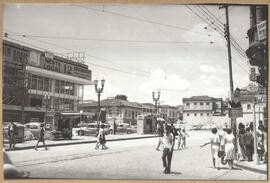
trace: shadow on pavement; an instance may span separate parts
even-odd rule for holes
[[[180,172],[170,172],[170,174],[178,175],[183,173]]]

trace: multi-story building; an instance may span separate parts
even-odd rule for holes
[[[173,122],[177,121],[177,108],[173,106],[165,105],[160,105],[159,108],[159,114],[166,119],[171,122]]]
[[[146,115],[149,114],[154,114],[156,109],[155,110],[155,105],[151,103],[141,103],[141,110],[142,114]]]
[[[245,88],[244,88],[240,90],[240,99],[243,112],[243,117],[239,118],[237,118],[237,122],[240,123],[240,122],[244,124],[249,124],[249,123],[254,121],[254,117],[256,120],[256,124],[260,121],[261,121],[265,124],[267,124],[267,116],[266,101],[266,95],[259,95],[258,92],[251,92],[249,91]],[[254,104],[254,97],[260,98],[261,99]]]
[[[42,122],[46,119],[47,125],[52,126],[54,122],[54,114],[60,112],[77,112],[78,103],[82,100],[83,96],[84,85],[88,85],[92,84],[91,79],[91,70],[89,70],[87,65],[58,56],[56,56],[51,53],[32,48],[12,42],[4,40],[3,45],[3,121],[18,121],[23,123],[32,122],[30,121]]]
[[[189,125],[208,124],[213,122],[213,115],[216,109],[216,99],[208,96],[193,96],[189,98],[183,98],[183,121],[184,121]]]
[[[137,116],[141,114],[142,110],[142,105],[138,103],[134,102],[128,102],[130,101],[114,98],[107,98],[109,99],[101,100],[100,102],[100,106],[105,112],[106,110],[106,122],[110,122],[115,120],[116,123],[128,123],[133,125],[137,124]],[[97,110],[98,103],[97,102],[94,102],[90,103],[85,103],[80,105],[80,108],[85,112],[93,113],[97,113],[98,108]]]

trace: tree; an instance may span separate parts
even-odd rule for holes
[[[116,99],[126,100],[127,102],[127,96],[122,94],[119,94],[115,96],[115,100]]]

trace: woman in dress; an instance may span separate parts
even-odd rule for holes
[[[211,151],[213,163],[213,167],[218,169],[219,171],[219,160],[218,153],[220,145],[220,139],[218,134],[217,133],[217,128],[212,128],[212,136],[210,137],[210,141],[200,146],[202,147],[208,144],[211,144]]]
[[[232,130],[231,129],[227,129],[227,136],[226,134],[224,139],[225,145],[225,161],[227,161],[229,166],[229,169],[233,169],[233,160],[236,159],[235,149],[234,145],[235,137],[231,134]]]

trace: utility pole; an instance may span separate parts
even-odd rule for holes
[[[233,86],[232,66],[231,48],[230,37],[229,20],[228,9],[228,5],[223,5],[218,8],[220,9],[225,8],[226,17],[225,32],[225,37],[227,41],[228,54],[229,72],[229,76],[231,99],[233,98],[234,87]],[[235,117],[231,117],[231,129],[235,138],[235,151],[237,155],[237,143],[236,126],[236,119]]]

